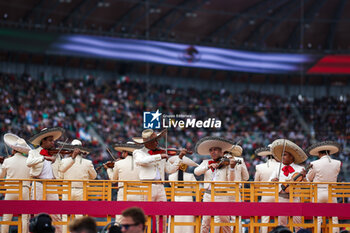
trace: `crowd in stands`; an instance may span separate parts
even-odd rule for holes
[[[12,132],[26,138],[38,132],[43,128],[60,126],[66,130],[66,137],[70,139],[79,138],[84,141],[84,145],[95,149],[91,158],[96,165],[110,159],[96,138],[88,133],[89,129],[94,129],[108,147],[112,148],[115,143],[128,141],[135,136],[139,136],[143,128],[143,111],[158,111],[164,114],[171,115],[181,114],[190,115],[198,120],[205,120],[209,118],[214,118],[221,121],[223,126],[219,129],[175,128],[168,128],[168,146],[179,148],[184,147],[194,149],[196,142],[201,138],[208,135],[220,136],[240,142],[244,150],[243,154],[252,178],[255,171],[254,166],[262,162],[260,158],[254,155],[254,150],[259,147],[266,146],[278,138],[286,138],[295,142],[304,149],[312,144],[312,140],[335,140],[343,145],[344,151],[338,156],[344,163],[343,170],[350,170],[348,161],[350,154],[348,140],[350,128],[350,110],[347,98],[339,99],[331,97],[325,97],[321,99],[306,99],[290,98],[247,91],[239,94],[233,94],[224,89],[215,91],[201,90],[191,87],[186,89],[163,85],[156,85],[138,81],[107,80],[99,84],[93,78],[85,79],[68,79],[49,82],[32,78],[28,75],[17,76],[10,74],[0,74],[0,96],[2,104],[0,110],[0,126],[2,134]],[[302,117],[311,130],[305,130],[292,110],[292,106],[296,106]],[[194,160],[199,163],[202,157],[194,155]],[[344,175],[340,174],[341,180],[346,181]],[[79,114],[84,121],[77,119]],[[100,176],[105,179],[105,173]]]

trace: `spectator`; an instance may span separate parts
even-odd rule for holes
[[[73,220],[74,221],[69,224],[69,231],[73,233],[97,233],[97,225],[95,219],[91,217],[87,216],[84,217],[78,218],[77,218]]]
[[[132,207],[127,209],[122,212],[122,218],[120,226],[123,233],[143,233],[145,229],[146,217],[143,210],[141,208],[137,207]]]

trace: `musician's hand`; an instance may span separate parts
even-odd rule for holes
[[[279,178],[274,178],[270,181],[279,181]]]
[[[230,159],[230,167],[233,168],[236,166],[237,162],[235,159]]]
[[[185,156],[187,153],[188,155],[188,150],[185,148],[183,148],[180,153],[179,156],[180,159],[184,158],[182,157]]]
[[[304,169],[299,173],[304,177],[306,176],[306,170]]]
[[[56,159],[56,157],[54,156],[44,156],[45,160],[51,161],[51,163],[54,163]]]
[[[170,157],[166,154],[161,154],[161,159],[168,159]]]
[[[213,164],[208,165],[208,169],[212,169],[210,168],[215,169],[220,165],[217,163],[211,163]]]
[[[75,148],[71,156],[73,160],[74,159],[75,159],[78,154],[80,153],[80,149],[76,148]]]

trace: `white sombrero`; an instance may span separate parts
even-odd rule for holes
[[[264,156],[273,155],[271,151],[270,152],[270,147],[262,147],[255,150],[255,155],[260,156]]]
[[[29,140],[30,143],[36,146],[40,145],[41,140],[47,137],[52,136],[53,136],[54,141],[61,137],[64,132],[64,129],[59,127],[55,128],[46,128],[42,129],[39,133],[31,137]]]
[[[335,154],[341,151],[342,150],[342,146],[338,143],[334,141],[325,141],[323,142],[316,143],[307,148],[306,150],[309,155],[318,156],[320,151],[328,151],[329,155]]]
[[[303,162],[307,159],[307,155],[305,153],[299,146],[292,142],[286,139],[276,139],[271,145],[271,151],[273,155],[278,161],[282,161],[282,155],[284,144],[285,142],[285,151],[289,152],[294,158],[294,162],[295,164],[299,164]]]
[[[185,156],[182,158],[182,162],[180,163],[185,164],[189,166],[195,166],[195,167],[199,166],[198,164],[189,158]],[[172,165],[177,159],[178,158],[180,157],[178,156],[171,156],[168,160]]]
[[[156,136],[152,136],[154,132],[152,129],[147,129],[143,131],[142,132],[142,137],[133,137],[132,139],[135,143],[142,144],[149,142],[158,138],[164,135],[164,132],[165,134],[167,130],[165,129],[160,132],[161,133],[156,133]]]
[[[80,151],[86,153],[84,154],[88,154],[92,151],[90,149],[82,146],[82,142],[80,140],[76,139],[75,139],[69,144],[62,142],[58,142],[56,143],[60,146],[64,146],[61,148],[66,149],[75,150],[73,149],[78,148]]]
[[[225,151],[229,151],[233,148],[234,144],[232,141],[224,139],[217,137],[208,136],[201,139],[197,142],[195,149],[196,152],[201,155],[210,155],[209,149],[213,147],[217,147],[221,148],[223,152]]]
[[[133,151],[137,149],[141,149],[142,147],[142,146],[133,142],[128,142],[126,143],[122,143],[116,144],[114,145],[114,149],[119,152],[127,151],[128,153],[132,153]]]
[[[31,147],[27,144],[25,140],[21,138],[14,134],[10,133],[6,133],[4,136],[4,141],[6,144],[7,145],[13,149],[13,150],[18,151],[22,153],[28,154],[29,150],[31,150]]]

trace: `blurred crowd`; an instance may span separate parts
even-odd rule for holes
[[[194,149],[196,142],[201,138],[208,135],[219,136],[241,143],[244,150],[243,154],[252,178],[255,171],[254,166],[262,162],[260,157],[254,156],[254,150],[259,147],[268,145],[274,140],[280,138],[287,138],[296,143],[304,149],[316,141],[327,140],[335,140],[342,144],[344,151],[338,155],[343,164],[343,170],[350,170],[349,161],[350,154],[348,141],[350,129],[350,111],[348,97],[339,98],[331,97],[326,97],[319,99],[312,99],[292,97],[286,98],[279,96],[246,91],[239,94],[233,94],[228,90],[223,89],[215,91],[201,90],[189,85],[189,88],[177,88],[166,85],[155,85],[140,81],[131,81],[127,79],[106,80],[98,83],[92,76],[82,79],[67,79],[48,82],[33,78],[27,74],[20,76],[9,74],[0,74],[0,96],[2,104],[0,108],[0,126],[2,134],[12,132],[22,137],[27,138],[46,127],[63,127],[66,131],[65,139],[69,142],[75,138],[82,140],[86,146],[94,149],[91,158],[96,166],[112,158],[101,148],[105,145],[112,149],[115,143],[130,141],[133,136],[140,136],[143,126],[143,112],[159,110],[161,114],[172,115],[180,114],[188,115],[199,120],[214,118],[222,121],[221,129],[173,128],[168,129],[167,144],[172,147]],[[193,159],[197,162],[203,160],[202,156],[193,155]],[[349,181],[342,172],[339,177],[343,181]],[[99,178],[106,178],[106,174],[101,173]],[[307,127],[303,126],[301,120],[305,122]],[[102,138],[102,142],[97,140],[98,136]],[[91,129],[98,134],[91,133]],[[300,113],[299,118],[295,111]],[[6,153],[3,148],[2,153]]]

